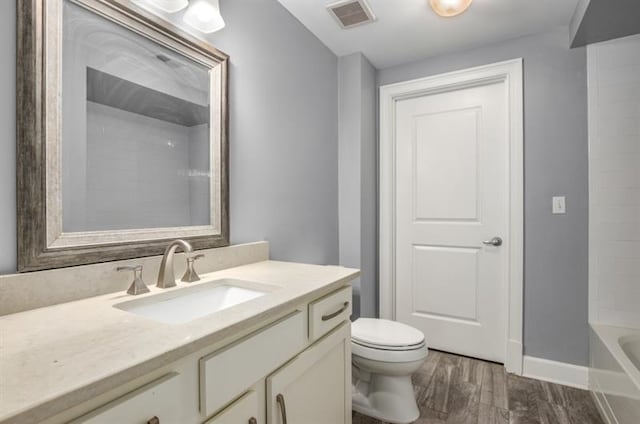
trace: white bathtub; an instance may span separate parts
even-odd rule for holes
[[[640,330],[629,329],[595,324],[591,324],[589,384],[602,414],[610,424],[640,424]]]
[[[635,370],[640,370],[640,338],[636,335],[632,335],[620,338],[620,344],[623,351],[635,367]]]

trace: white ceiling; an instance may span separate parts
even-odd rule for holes
[[[559,26],[567,26],[579,0],[475,0],[467,12],[455,18],[441,18],[431,10],[427,0],[368,0],[378,19],[373,23],[343,31],[326,9],[326,5],[334,0],[277,0],[336,54],[340,56],[361,51],[378,69],[418,60],[443,53],[474,48],[482,45],[543,31]]]

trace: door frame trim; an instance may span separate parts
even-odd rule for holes
[[[524,223],[524,174],[523,59],[519,58],[512,60],[381,86],[379,90],[380,102],[380,133],[379,156],[380,163],[379,220],[379,282],[380,318],[395,319],[395,144],[395,115],[396,103],[400,100],[431,94],[441,93],[504,81],[509,105],[509,154],[510,158],[509,173],[509,221],[508,284],[506,301],[507,325],[505,367],[511,373],[522,374],[523,358],[523,305]]]

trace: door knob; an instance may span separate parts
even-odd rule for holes
[[[503,241],[501,237],[494,237],[490,240],[487,240],[483,241],[483,244],[497,247],[502,245],[503,243]]]

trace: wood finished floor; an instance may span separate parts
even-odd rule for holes
[[[436,351],[430,351],[426,362],[413,377],[415,392],[421,414],[415,424],[604,424],[589,392],[573,388],[507,374],[502,365]],[[385,424],[387,423],[354,413],[353,424]]]

